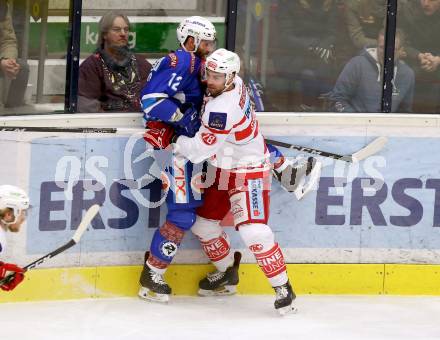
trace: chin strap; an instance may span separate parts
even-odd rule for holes
[[[233,82],[235,78],[235,73],[233,77],[228,77],[231,75],[226,75],[225,73],[225,79],[226,77],[224,88],[221,93],[226,92],[231,85],[233,85]],[[227,85],[228,81],[230,81],[229,85],[228,83]]]
[[[187,49],[184,45],[185,44],[181,44],[181,47],[187,52],[196,53],[201,41],[198,38],[194,37],[193,36],[194,40],[194,46],[195,44],[194,50],[191,51]]]

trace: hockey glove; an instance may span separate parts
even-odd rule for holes
[[[179,135],[184,135],[190,137],[194,137],[196,133],[199,129],[201,125],[201,122],[199,114],[193,104],[187,104],[181,108],[183,113],[183,117],[177,122],[178,128],[176,131]]]
[[[280,161],[275,164],[273,172],[275,178],[279,181],[281,185],[286,191],[294,193],[298,200],[302,199],[306,194],[314,189],[320,177],[322,165],[316,158],[312,157],[307,158],[299,157],[293,160],[283,157]]]
[[[164,149],[168,147],[172,143],[173,143],[176,136],[173,128],[165,123],[158,121],[149,121],[146,125],[146,130],[143,137],[150,144],[155,148]]]
[[[23,281],[24,277],[24,269],[14,264],[4,263],[5,262],[0,262],[0,280],[1,280],[10,275],[13,274],[9,280],[5,283],[0,286],[1,289],[6,291],[10,291],[14,289],[17,285]]]

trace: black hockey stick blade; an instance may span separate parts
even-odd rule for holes
[[[97,214],[100,208],[100,207],[97,203],[89,208],[80,223],[76,231],[71,239],[65,244],[51,252],[40,258],[23,267],[24,271],[25,272],[40,265],[50,259],[72,247],[80,241],[81,237],[93,219]],[[11,274],[0,280],[0,285],[7,283],[15,274]]]
[[[329,152],[313,148],[298,145],[277,141],[270,139],[265,139],[266,143],[281,147],[295,150],[307,153],[318,156],[325,157],[348,162],[357,162],[366,158],[378,152],[384,147],[387,142],[387,137],[378,137],[372,142],[360,150],[356,152],[351,155],[342,155]]]
[[[48,126],[44,127],[40,127],[28,126],[29,127],[21,126],[4,126],[0,128],[0,132],[42,132],[65,133],[95,133],[116,134],[119,129],[113,128],[107,128],[85,127],[52,127]]]

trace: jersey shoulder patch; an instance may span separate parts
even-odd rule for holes
[[[225,130],[227,121],[227,113],[223,112],[210,112],[209,116],[208,125],[211,128],[219,130]]]
[[[176,68],[176,67],[178,63],[178,55],[177,57],[176,53],[172,53],[168,54],[169,61],[169,65],[168,66],[172,68]]]
[[[173,69],[178,69],[180,73],[184,72],[185,73],[191,73],[194,71],[196,59],[194,55],[190,53],[180,49],[173,52],[172,52],[167,55],[168,63],[168,68]]]

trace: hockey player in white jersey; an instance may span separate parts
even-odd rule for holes
[[[173,137],[172,133],[164,134],[160,142],[165,149],[171,142],[175,151],[194,163],[199,163],[207,159],[210,166],[204,185],[204,204],[197,209],[197,219],[191,230],[198,237],[207,256],[216,267],[216,271],[199,282],[199,295],[213,295],[234,293],[238,282],[238,258],[234,258],[227,235],[222,229],[220,222],[231,209],[235,226],[246,245],[254,255],[260,267],[276,292],[275,308],[282,314],[295,309],[292,305],[295,296],[287,275],[283,254],[279,246],[275,241],[273,232],[267,224],[269,216],[269,197],[271,181],[269,154],[262,135],[259,130],[258,122],[246,88],[238,73],[240,69],[240,60],[237,54],[220,48],[207,58],[206,64],[207,88],[209,95],[205,97],[205,103],[202,109],[202,126],[193,138],[183,136]]]
[[[27,194],[20,188],[10,185],[1,185],[0,188],[0,259],[6,250],[6,231],[19,232],[22,225],[26,218],[26,211],[29,207],[29,199]],[[10,281],[0,286],[1,289],[7,291],[13,290],[18,284],[22,282],[24,278],[23,269],[14,264],[1,262],[0,260],[0,280],[1,280],[12,273],[15,273]]]

